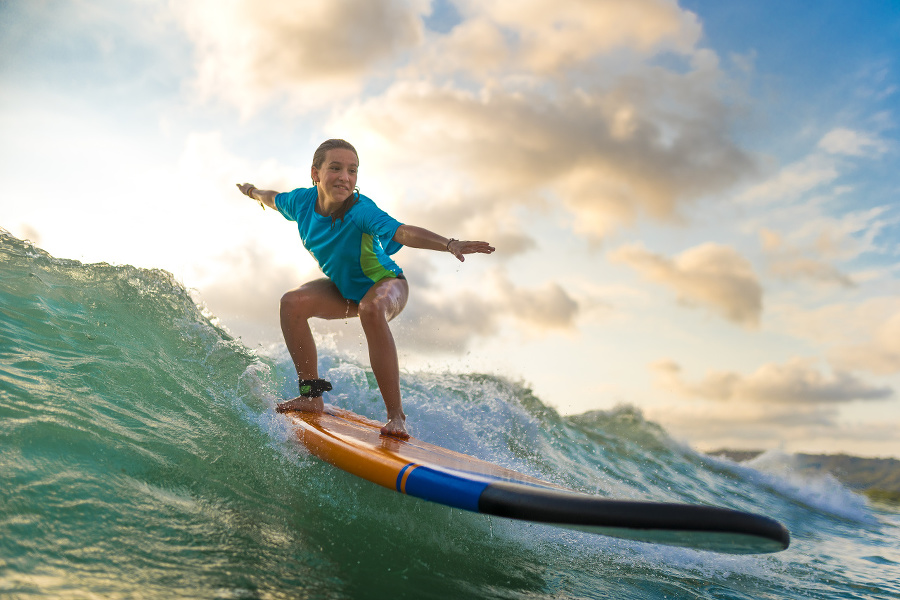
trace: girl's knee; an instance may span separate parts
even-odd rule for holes
[[[309,301],[307,295],[300,290],[292,290],[284,294],[281,299],[280,303],[281,313],[300,314],[305,312],[309,305]]]
[[[382,299],[380,298],[374,298],[372,299],[365,299],[359,304],[358,311],[358,315],[361,321],[366,322],[370,322],[380,320],[385,320],[386,308]]]

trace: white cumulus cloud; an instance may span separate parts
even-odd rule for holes
[[[610,260],[626,264],[634,269],[647,279],[670,289],[676,293],[678,300],[686,305],[703,307],[731,321],[746,327],[754,328],[758,325],[763,307],[763,290],[750,263],[732,247],[711,243],[705,243],[685,251],[673,259],[651,252],[639,244],[631,244],[620,247],[609,254]]]
[[[862,400],[882,400],[893,397],[894,391],[888,387],[868,384],[850,372],[840,370],[826,375],[809,359],[795,358],[783,364],[770,363],[762,366],[749,375],[728,371],[711,371],[699,381],[689,382],[682,377],[680,365],[671,361],[661,361],[654,367],[664,387],[683,395],[714,401],[727,401],[799,405],[806,404],[834,404]]]

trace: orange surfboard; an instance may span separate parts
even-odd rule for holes
[[[366,480],[407,495],[478,513],[543,523],[626,539],[738,554],[776,552],[787,548],[791,538],[782,524],[766,516],[718,507],[686,504],[615,500],[581,493],[457,452],[413,438],[405,440],[380,434],[381,423],[342,409],[327,405],[324,413],[287,412],[287,416],[296,427],[298,439],[312,454],[334,466]]]

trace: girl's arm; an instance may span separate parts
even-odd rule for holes
[[[439,251],[449,252],[461,261],[465,261],[464,254],[478,253],[491,254],[495,249],[486,242],[480,241],[466,241],[447,238],[423,228],[410,225],[401,225],[395,233],[393,239],[404,246]]]
[[[241,192],[258,202],[264,208],[267,206],[272,209],[276,209],[275,198],[279,192],[270,190],[260,190],[251,184],[246,183],[242,184],[237,184],[237,186]]]

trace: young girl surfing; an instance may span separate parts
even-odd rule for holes
[[[331,384],[318,377],[317,351],[309,323],[309,318],[336,319],[359,317],[367,342],[371,366],[387,409],[387,422],[381,430],[382,434],[408,438],[400,391],[398,354],[388,323],[405,308],[409,294],[409,285],[402,271],[390,257],[403,246],[451,253],[462,262],[466,254],[478,253],[489,254],[496,250],[486,242],[449,239],[420,227],[402,224],[376,206],[374,202],[356,190],[359,157],[353,146],[344,140],[331,139],[321,144],[314,154],[311,169],[313,187],[296,189],[287,193],[258,189],[249,183],[237,184],[241,192],[263,205],[279,211],[287,219],[296,222],[303,244],[316,260],[326,277],[308,282],[284,294],[281,300],[280,317],[283,335],[299,379],[300,396],[277,405],[278,412],[293,410],[320,412],[324,410],[323,393],[331,390]]]

